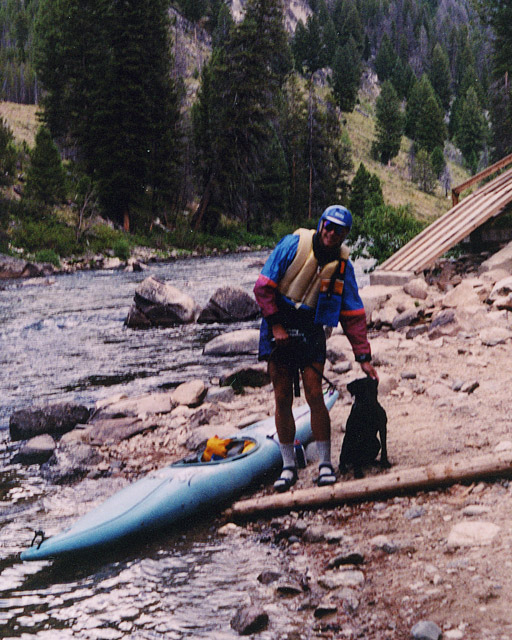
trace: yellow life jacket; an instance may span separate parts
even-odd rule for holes
[[[338,259],[327,264],[320,268],[313,251],[313,236],[317,231],[306,229],[298,229],[293,233],[299,235],[299,241],[295,257],[278,285],[278,291],[292,301],[297,309],[304,305],[312,308],[316,308],[320,290],[327,291],[333,274],[338,265],[339,259],[341,259],[341,273],[344,272],[345,264],[349,256],[349,250],[344,244],[340,248],[340,254]],[[333,293],[341,295],[343,288],[343,279],[336,280]]]
[[[201,461],[206,462],[210,462],[212,459],[215,460],[223,459],[232,455],[237,455],[248,452],[256,445],[252,440],[245,440],[243,441],[231,438],[223,439],[215,435],[208,439],[205,450],[202,455]]]

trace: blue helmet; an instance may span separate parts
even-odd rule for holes
[[[330,221],[336,224],[347,227],[350,229],[352,225],[352,215],[348,209],[340,205],[332,205],[325,210],[320,218],[317,228],[317,232],[321,230],[323,225],[324,221]]]

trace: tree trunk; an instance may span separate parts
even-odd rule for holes
[[[213,178],[213,173],[209,179],[202,196],[201,201],[194,215],[193,224],[194,231],[198,231],[201,225],[202,220],[205,212],[208,206],[210,199],[212,190]]]
[[[124,213],[123,222],[123,228],[125,232],[129,232],[130,230],[130,224],[129,213],[127,209]]]
[[[277,494],[236,502],[225,514],[231,518],[239,518],[305,508],[314,508],[322,506],[332,506],[355,501],[371,500],[385,496],[399,495],[405,492],[433,489],[442,486],[468,481],[499,476],[512,476],[512,451],[486,455],[468,460],[464,459],[422,467],[397,470],[392,470],[382,475],[370,477],[364,479],[341,482],[332,486],[297,490],[284,494]]]

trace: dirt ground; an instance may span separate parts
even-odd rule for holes
[[[443,631],[443,638],[462,638],[466,640],[503,640],[512,638],[512,614],[509,600],[512,584],[512,490],[507,479],[502,478],[390,498],[381,502],[364,502],[292,515],[287,522],[296,518],[343,530],[365,559],[362,569],[365,579],[357,594],[359,604],[355,611],[339,611],[318,621],[318,637],[363,637],[370,640],[411,638],[411,629],[419,620],[433,620]],[[400,337],[399,346],[375,356],[380,376],[390,375],[398,384],[395,390],[378,397],[388,416],[388,452],[394,470],[472,458],[495,452],[495,447],[507,448],[510,436],[510,344],[483,347],[478,339],[445,337],[433,342],[424,337],[410,340]],[[499,527],[497,535],[488,543],[456,547],[447,544],[451,529],[462,521],[491,523]],[[360,374],[355,363],[354,370],[336,379],[344,393],[331,412],[333,428],[333,462],[339,454],[344,426],[351,407],[351,399],[344,384]],[[329,561],[340,551],[336,544],[294,544],[288,546],[289,554],[306,554],[312,576],[322,575]],[[301,474],[296,488],[313,487],[317,464],[311,464]],[[478,387],[470,393],[451,390],[462,382]],[[366,475],[387,472],[374,469],[366,471]],[[338,482],[353,478],[346,474]],[[270,488],[259,495],[272,493]]]

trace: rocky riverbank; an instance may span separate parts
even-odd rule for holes
[[[258,579],[268,587],[249,610],[240,611],[232,625],[242,633],[256,632],[261,626],[270,625],[282,606],[308,616],[317,638],[363,638],[374,639],[437,638],[502,640],[512,637],[512,621],[509,611],[512,558],[511,536],[512,490],[507,478],[486,480],[407,495],[392,495],[387,499],[303,510],[243,523],[221,522],[219,531],[229,536],[249,536],[280,549],[287,571],[263,572]],[[402,287],[369,287],[362,290],[368,317],[374,361],[380,374],[379,398],[388,415],[388,452],[394,471],[444,462],[468,462],[477,456],[511,449],[509,377],[512,329],[509,314],[512,291],[512,251],[508,248],[487,259],[441,263],[429,274]],[[130,480],[195,451],[210,435],[226,436],[242,426],[273,413],[272,393],[262,370],[257,368],[259,387],[249,387],[242,372],[237,378],[245,388],[243,395],[236,395],[231,387],[209,387],[200,380],[171,392],[135,398],[111,398],[100,405],[81,423],[56,436],[52,458],[41,466],[43,473],[62,471],[62,475],[47,475],[54,483],[106,476]],[[326,372],[343,393],[333,409],[333,460],[337,459],[351,402],[345,385],[360,374],[345,337],[336,330],[329,340],[329,362]],[[314,487],[314,447],[308,447],[309,466],[301,472],[297,488]],[[271,495],[271,487],[263,486],[257,495]],[[367,468],[367,477],[386,472]],[[12,442],[12,453],[21,453],[20,446]],[[352,478],[347,474],[339,482]]]

